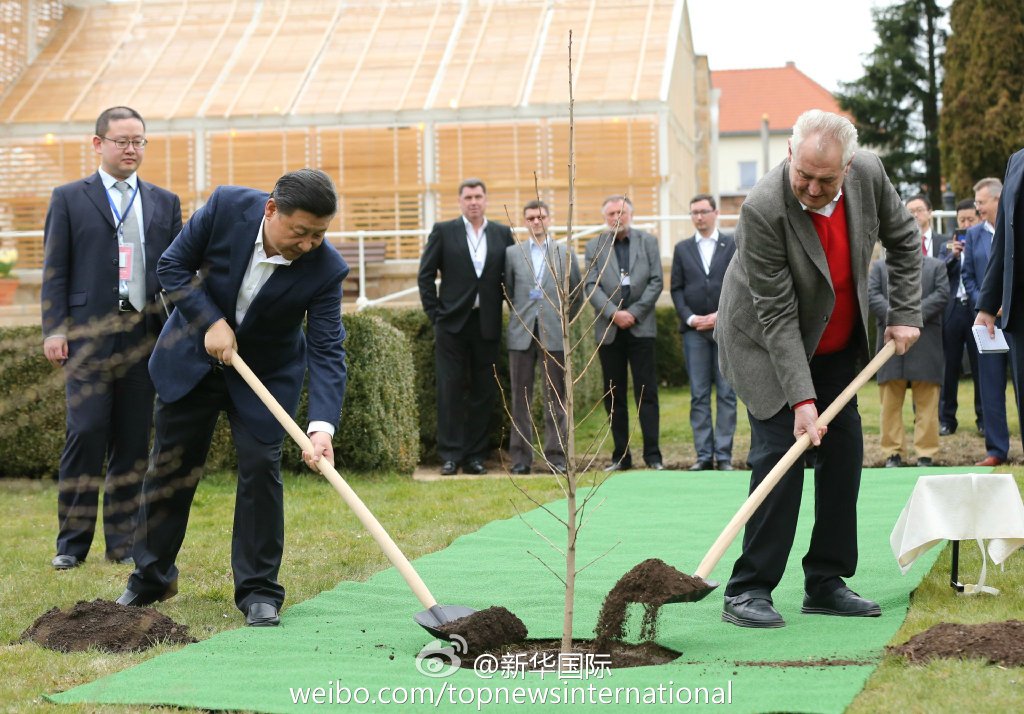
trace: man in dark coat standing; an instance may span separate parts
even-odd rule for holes
[[[721,233],[717,227],[718,211],[714,196],[699,193],[690,201],[690,215],[696,231],[694,236],[680,241],[675,247],[671,271],[671,295],[680,323],[685,361],[691,390],[690,419],[697,459],[689,470],[694,471],[716,469],[726,471],[733,470],[731,459],[736,420],[736,397],[732,388],[722,375],[719,367],[718,348],[713,336],[724,274],[735,252],[735,243],[732,236]],[[712,424],[711,395],[713,386],[716,392],[717,422]]]
[[[1024,309],[1021,278],[1015,272],[1015,255],[1024,253],[1024,223],[1019,219],[1024,212],[1024,148],[1011,156],[1006,171],[1003,190],[1000,196],[997,217],[988,266],[977,302],[978,313],[976,324],[985,325],[992,334],[997,322],[1006,333],[1011,347],[1010,361],[1016,392],[1018,416],[1021,412],[1024,395]]]
[[[918,342],[907,354],[895,356],[879,369],[877,376],[881,399],[881,447],[886,459],[886,467],[900,467],[905,453],[905,436],[902,415],[906,389],[910,385],[914,407],[914,445],[918,466],[931,466],[939,448],[939,396],[944,372],[942,319],[949,297],[950,289],[944,261],[923,255],[921,283],[923,328]],[[871,264],[868,293],[870,310],[875,316],[878,328],[876,349],[880,350],[884,344],[883,337],[890,309],[887,270],[883,259]]]
[[[67,401],[66,442],[60,461],[58,503],[59,528],[52,567],[62,571],[85,562],[94,538],[101,482],[103,486],[103,527],[107,560],[129,564],[140,491],[148,454],[155,391],[146,364],[162,322],[159,318],[157,262],[183,226],[179,196],[138,178],[147,143],[143,118],[132,108],[120,106],[104,110],[97,119],[92,144],[100,163],[97,173],[54,190],[45,222],[44,241],[45,251],[41,297],[45,357],[56,367],[63,368]]]
[[[503,296],[502,285],[506,250],[513,242],[511,230],[505,225],[490,221],[485,216],[487,201],[486,187],[480,179],[464,179],[457,190],[462,217],[433,225],[420,262],[418,284],[422,306],[434,326],[437,391],[437,449],[442,462],[440,475],[454,475],[460,466],[469,474],[486,474],[484,462],[488,452],[489,427],[496,391],[494,368],[500,344]],[[440,289],[434,284],[439,272],[441,277]]]

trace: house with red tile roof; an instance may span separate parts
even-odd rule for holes
[[[793,62],[787,62],[784,67],[711,71],[712,88],[719,91],[718,112],[717,178],[714,187],[725,203],[733,203],[737,208],[743,197],[762,175],[787,156],[787,142],[796,119],[804,111],[814,108],[844,114],[832,94],[797,68]],[[768,125],[768,162],[765,166],[761,124],[766,120]],[[737,201],[729,201],[729,197],[737,197]]]

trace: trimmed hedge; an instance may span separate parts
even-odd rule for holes
[[[426,462],[436,462],[436,384],[433,327],[423,311],[417,308],[373,308],[365,312],[380,317],[404,333],[410,341],[416,376],[416,400],[419,407],[419,423],[421,458]],[[659,383],[673,387],[686,384],[686,374],[676,313],[672,307],[657,308],[658,334],[656,348]],[[603,395],[600,363],[595,357],[583,379],[576,384],[575,401],[577,418],[588,414]],[[574,338],[578,344],[573,360],[576,374],[586,366],[596,345],[590,328],[592,310],[587,306],[573,328]],[[510,423],[499,397],[491,418],[491,448],[507,446]],[[505,342],[509,317],[507,313],[503,316],[503,327],[497,367],[502,388],[507,396],[509,392],[508,371],[508,354]],[[541,393],[539,372],[535,386],[534,416],[537,428],[542,428]]]
[[[42,335],[39,326],[0,328],[0,395],[0,464],[0,476],[36,477],[56,474],[65,439],[65,403],[63,374],[44,358],[42,350]]]
[[[334,441],[339,470],[411,472],[419,460],[414,370],[408,340],[397,330],[371,315],[345,315],[348,383],[342,421]],[[0,402],[0,476],[36,477],[56,475],[64,442],[65,400],[63,378],[42,356],[39,327],[0,328],[0,391],[6,395]],[[227,419],[222,415],[218,422],[207,464],[209,470],[233,470],[237,464]],[[283,468],[305,472],[298,449],[287,436]],[[304,389],[296,421],[306,425],[307,397]]]

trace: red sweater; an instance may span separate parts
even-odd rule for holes
[[[815,351],[815,355],[824,355],[841,351],[849,345],[859,313],[856,293],[853,282],[850,245],[846,221],[845,196],[840,196],[831,217],[808,211],[824,250],[828,264],[835,296],[835,304],[827,325]]]

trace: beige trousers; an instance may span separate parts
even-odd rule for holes
[[[939,419],[938,412],[940,392],[940,384],[920,381],[893,380],[879,385],[881,401],[881,420],[880,427],[882,452],[886,458],[895,454],[905,457],[905,432],[902,413],[907,387],[911,388],[915,414],[914,423],[914,448],[917,458],[925,457],[933,459],[939,449]]]

